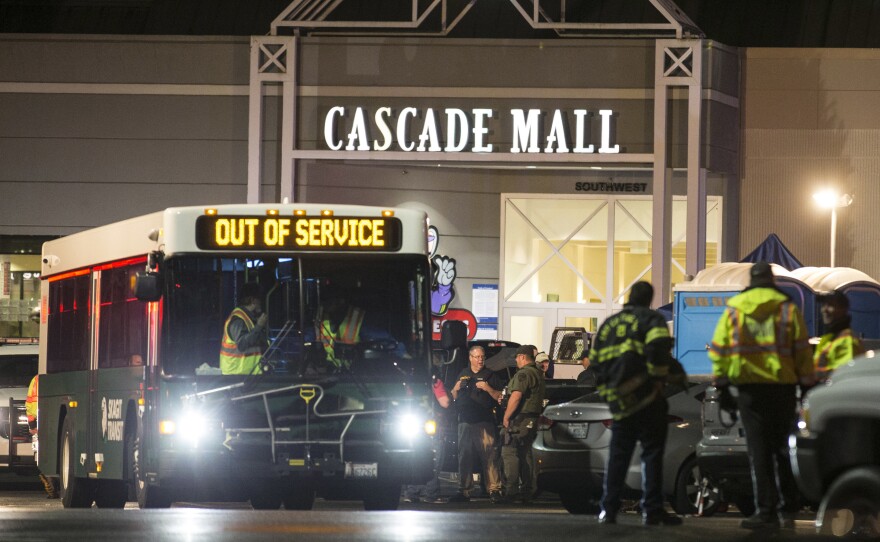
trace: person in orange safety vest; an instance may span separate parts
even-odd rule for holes
[[[29,385],[26,400],[26,415],[29,429],[34,445],[35,460],[36,459],[38,400],[39,375],[34,376]],[[47,494],[47,498],[53,499],[60,498],[53,482],[42,473],[38,471],[39,478]]]
[[[344,299],[338,298],[329,302],[326,307],[321,309],[316,317],[317,335],[321,342],[325,352],[327,360],[337,369],[348,368],[351,360],[342,355],[340,345],[355,345],[361,341],[361,331],[366,310],[348,304]]]

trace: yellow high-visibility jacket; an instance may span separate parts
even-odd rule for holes
[[[219,364],[223,375],[241,375],[262,374],[260,363],[262,355],[262,345],[258,344],[242,350],[237,343],[238,338],[233,338],[230,333],[230,325],[234,318],[239,318],[244,322],[248,333],[254,330],[255,324],[248,314],[242,308],[235,308],[224,323],[224,336],[221,344]]]
[[[334,333],[330,320],[321,318],[318,333],[326,354],[326,359],[332,363],[337,367],[347,366],[349,361],[340,359],[337,355],[336,348],[336,344],[342,344],[353,345],[360,342],[360,332],[364,321],[365,311],[357,307],[349,307],[344,318]]]
[[[732,384],[746,384],[765,383],[784,384],[813,383],[813,362],[805,324],[801,311],[783,292],[771,287],[757,287],[748,289],[730,299],[716,327],[709,353],[715,375],[727,377]]]
[[[859,339],[853,335],[851,329],[847,327],[839,332],[826,333],[821,337],[814,354],[814,363],[817,379],[822,380],[827,379],[831,372],[840,366],[850,361],[857,355],[863,353],[863,348]]]

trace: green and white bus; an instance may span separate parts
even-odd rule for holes
[[[316,495],[329,499],[362,499],[366,509],[396,509],[402,484],[425,482],[432,474],[433,425],[429,402],[431,353],[430,286],[426,215],[415,210],[286,203],[172,208],[49,241],[43,246],[40,330],[39,467],[44,474],[58,478],[64,507],[122,507],[131,499],[143,507],[166,507],[177,501],[246,501],[256,508],[311,509]],[[241,302],[242,287],[258,282],[267,319],[265,351],[250,374],[222,374],[219,362],[227,317]],[[361,311],[356,340],[345,344],[323,344],[320,326],[327,324],[327,307],[342,300]]]

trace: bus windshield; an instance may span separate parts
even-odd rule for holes
[[[295,257],[223,257],[199,255],[176,256],[165,261],[165,294],[163,303],[160,363],[165,375],[192,375],[221,374],[219,360],[226,322],[233,310],[241,306],[242,289],[246,283],[257,283],[262,296],[262,309],[268,316],[267,335],[259,369],[253,372],[262,376],[282,374],[304,376],[344,373],[424,375],[430,344],[430,323],[426,321],[428,262],[424,256],[402,255],[309,255]]]

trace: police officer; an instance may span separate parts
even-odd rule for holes
[[[731,298],[717,324],[709,352],[717,388],[733,385],[738,387],[738,407],[745,432],[757,513],[741,522],[741,527],[750,529],[794,528],[794,516],[798,509],[798,492],[790,465],[787,442],[796,420],[797,385],[808,386],[814,383],[813,362],[803,316],[797,305],[784,293],[776,288],[771,266],[765,262],[757,262],[750,269],[750,285],[743,292]]]
[[[537,434],[537,419],[543,410],[545,395],[545,381],[544,374],[535,362],[535,350],[533,346],[527,345],[518,348],[516,352],[516,362],[518,369],[508,385],[509,396],[503,417],[503,434],[502,457],[505,476],[504,491],[506,501],[513,501],[519,499],[526,503],[530,502],[535,491],[534,466],[532,446]]]
[[[612,414],[611,437],[605,475],[599,523],[614,523],[621,506],[621,494],[632,455],[638,441],[642,446],[642,522],[646,525],[681,525],[681,517],[669,513],[664,509],[662,486],[662,465],[667,433],[668,404],[663,393],[666,378],[673,361],[671,354],[672,341],[664,318],[660,313],[649,308],[654,292],[651,284],[641,281],[633,285],[628,302],[620,312],[606,319],[599,328],[590,358],[595,363],[598,376],[598,391],[608,404]]]
[[[239,305],[231,313],[225,322],[219,362],[222,375],[241,375],[262,374],[260,363],[263,350],[268,344],[266,324],[268,317],[262,310],[262,302],[260,286],[255,283],[246,283],[241,287]]]
[[[826,380],[832,371],[863,352],[863,348],[859,339],[854,336],[850,328],[851,320],[848,297],[842,292],[837,290],[819,293],[820,310],[825,332],[821,337],[814,354],[814,363],[817,380],[822,381]]]

